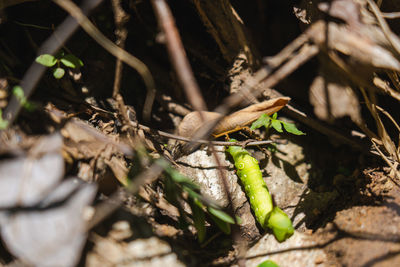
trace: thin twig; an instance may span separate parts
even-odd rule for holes
[[[159,135],[160,136],[185,142],[192,142],[200,144],[204,144],[209,145],[209,144],[217,146],[244,146],[242,147],[253,146],[264,145],[273,143],[275,142],[271,140],[255,141],[250,141],[249,143],[249,140],[237,142],[212,141],[208,140],[198,140],[177,135],[153,129],[147,126],[131,121],[129,121],[130,125],[134,127],[137,127],[148,133],[154,133]]]
[[[156,89],[154,80],[149,70],[145,64],[140,60],[124,50],[117,46],[100,32],[93,24],[72,1],[68,0],[53,0],[55,3],[68,12],[74,17],[85,31],[99,44],[110,53],[130,66],[136,70],[142,77],[145,84],[147,88],[147,92],[143,114],[145,120],[149,120],[151,112],[151,108],[154,101]]]
[[[400,12],[381,12],[382,17],[386,18],[387,19],[396,19],[400,18]]]
[[[194,110],[198,111],[207,110],[206,105],[198,87],[188,60],[171,12],[167,4],[164,0],[152,0],[153,7],[155,11],[157,19],[166,39],[166,44],[171,61],[180,82],[185,91],[187,97]]]
[[[121,0],[111,0],[114,15],[115,25],[116,27],[115,34],[117,38],[115,42],[117,46],[124,50],[126,40],[128,33],[128,31],[125,25],[129,21],[130,15],[125,12],[121,6]],[[113,97],[115,98],[119,93],[121,84],[122,76],[123,65],[121,59],[117,58],[115,66],[115,75],[113,89]]]

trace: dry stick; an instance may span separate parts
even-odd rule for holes
[[[196,111],[208,110],[207,109],[205,102],[201,94],[184,49],[171,12],[165,0],[152,0],[151,2],[155,11],[160,27],[165,35],[168,52],[176,73],[190,103]],[[224,190],[228,198],[230,210],[229,211],[236,223],[238,223],[232,206],[233,201],[229,189],[227,178],[223,172],[221,163],[216,153],[215,147],[210,143],[211,151],[218,167],[218,175],[223,183]],[[235,243],[239,244],[241,239],[240,234],[233,225],[232,237]],[[205,122],[205,118],[200,111],[200,117],[202,122]]]
[[[130,17],[121,7],[121,0],[111,0],[115,23],[116,28],[115,33],[117,39],[115,43],[121,48],[124,49],[128,31],[125,25],[129,21]],[[115,68],[115,76],[113,88],[113,92],[112,96],[115,98],[119,93],[121,84],[123,65],[121,59],[117,58]]]
[[[215,146],[239,146],[243,147],[250,146],[256,146],[274,143],[275,141],[268,140],[258,141],[250,141],[230,142],[219,141],[201,140],[196,140],[191,138],[187,138],[182,136],[177,135],[168,133],[158,130],[152,129],[148,127],[138,123],[129,120],[129,124],[133,127],[137,127],[148,133],[155,133],[159,135],[160,136],[168,138],[186,142],[192,142],[202,144],[207,144],[207,145],[211,144]]]
[[[78,24],[75,19],[71,15],[59,25],[54,33],[43,43],[38,51],[38,55],[45,54],[52,54],[56,53],[69,38],[78,28]],[[45,66],[37,64],[36,62],[33,62],[25,74],[20,84],[24,91],[24,95],[27,99],[31,95],[35,87],[44,73],[47,68]],[[21,108],[20,104],[16,97],[12,97],[11,100],[4,113],[6,118],[9,122],[9,126],[13,123],[17,116]],[[85,0],[81,6],[82,12],[85,14],[87,14],[99,4],[103,0]]]
[[[151,0],[160,27],[164,34],[165,34],[166,44],[171,61],[182,87],[184,88],[187,97],[194,110],[198,111],[207,110],[206,105],[201,94],[188,60],[172,15],[167,3],[163,0]]]
[[[99,44],[110,53],[136,70],[142,77],[147,88],[147,93],[143,112],[143,116],[145,120],[149,120],[151,113],[151,108],[153,104],[155,96],[156,90],[154,80],[149,70],[145,64],[137,58],[132,55],[116,45],[102,34],[93,24],[72,1],[68,0],[53,0],[54,2],[73,16],[78,22],[86,33],[90,36]]]
[[[116,28],[115,33],[117,40],[115,41],[116,45],[122,49],[124,49],[128,31],[125,25],[129,21],[130,17],[121,7],[121,0],[111,0],[112,6]],[[113,88],[113,92],[112,97],[116,100],[118,107],[118,111],[121,117],[122,122],[125,124],[129,123],[128,111],[123,98],[120,93],[121,81],[122,80],[123,62],[119,59],[117,57],[115,67],[115,75]],[[130,128],[127,133],[129,137],[133,137],[135,135],[134,130]],[[146,114],[145,120],[150,121],[150,114]],[[145,105],[143,110],[151,110],[151,106],[150,108]]]
[[[272,57],[265,59],[265,61],[268,65],[268,66],[272,68],[276,68],[282,64],[292,56],[296,50],[300,49],[301,47],[309,41],[309,36],[306,34],[302,34],[285,47],[276,55]]]
[[[382,17],[388,19],[396,19],[400,18],[400,12],[389,12],[391,13],[387,12],[389,13],[383,12],[381,12]]]

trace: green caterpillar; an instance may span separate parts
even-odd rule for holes
[[[269,228],[273,231],[274,235],[280,243],[290,237],[294,232],[291,220],[289,218],[282,210],[277,207],[274,207],[272,199],[265,182],[262,177],[258,162],[255,158],[251,156],[249,152],[238,146],[229,146],[226,150],[232,157],[239,177],[245,189],[246,194],[249,199],[251,207],[259,224],[265,229]],[[237,140],[231,139],[232,142]]]

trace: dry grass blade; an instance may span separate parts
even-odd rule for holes
[[[366,0],[369,5],[372,11],[376,17],[381,28],[385,36],[397,53],[400,54],[400,43],[397,38],[395,40],[395,36],[391,31],[388,25],[384,19],[381,12],[376,4],[371,0]]]
[[[376,125],[378,132],[379,141],[374,138],[370,137],[373,142],[376,142],[381,143],[392,158],[399,162],[399,155],[397,154],[397,150],[395,145],[388,134],[376,108],[376,102],[374,94],[371,92],[369,98],[364,88],[360,87],[360,89],[366,102],[367,108],[368,108],[376,123]]]
[[[377,77],[375,77],[373,81],[374,85],[375,85],[380,89],[393,98],[399,101],[400,101],[400,93],[391,88],[386,82],[381,79]],[[394,85],[396,81],[392,79],[393,83]]]
[[[386,116],[391,120],[394,125],[398,130],[400,133],[400,127],[396,121],[394,119],[388,112],[379,106],[376,106],[376,109],[383,113]]]
[[[379,148],[375,142],[373,140],[372,142],[374,147],[382,158],[390,167],[392,171],[397,179],[400,179],[400,173],[397,169],[392,163],[384,154]],[[395,183],[398,185],[398,182],[396,181],[392,181]],[[397,161],[396,164],[398,164]]]

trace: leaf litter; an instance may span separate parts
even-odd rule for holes
[[[366,265],[382,261],[394,265],[398,259],[396,243],[399,239],[396,231],[398,195],[396,184],[399,177],[398,164],[399,160],[398,117],[390,103],[399,100],[399,39],[382,18],[383,14],[372,0],[336,0],[328,3],[320,1],[299,1],[295,14],[308,28],[301,33],[275,56],[265,59],[267,67],[259,69],[259,62],[254,44],[243,27],[252,21],[247,16],[242,20],[238,15],[247,8],[234,7],[227,1],[204,3],[193,1],[193,8],[215,43],[223,58],[212,56],[210,60],[195,53],[196,45],[187,50],[207,72],[201,71],[203,92],[210,105],[221,100],[215,93],[220,84],[215,82],[220,60],[233,67],[229,72],[229,89],[246,95],[224,103],[213,112],[208,111],[205,120],[195,111],[182,119],[166,108],[170,104],[158,99],[160,106],[153,110],[153,128],[145,126],[136,119],[135,107],[139,112],[143,108],[144,117],[149,116],[149,106],[136,91],[134,107],[127,108],[128,97],[115,98],[106,105],[92,97],[90,104],[67,95],[45,98],[57,104],[50,109],[53,113],[58,105],[66,113],[45,127],[50,132],[60,128],[64,139],[58,134],[37,138],[28,145],[19,144],[18,136],[25,140],[32,137],[21,134],[12,138],[12,129],[1,138],[0,183],[0,222],[2,239],[8,251],[21,261],[39,266],[76,266],[87,236],[87,207],[95,198],[97,182],[100,186],[100,197],[109,201],[101,202],[111,209],[97,209],[106,217],[121,206],[123,202],[113,193],[121,184],[133,192],[139,192],[140,197],[128,195],[123,198],[131,212],[129,221],[133,220],[133,214],[147,218],[155,233],[168,238],[168,243],[155,238],[128,240],[141,227],[138,222],[124,238],[117,238],[115,233],[104,238],[91,231],[90,239],[95,249],[88,254],[88,264],[117,264],[150,263],[161,265],[164,255],[171,256],[167,262],[181,266],[174,251],[189,264],[202,262],[224,265],[241,264],[242,259],[252,266],[271,257],[282,266],[303,262],[305,266],[341,264]],[[252,108],[266,102],[257,95],[263,95],[286,102],[273,107],[311,127],[304,129],[311,143],[302,145],[302,149],[285,150],[306,139],[291,139],[270,150],[262,149],[262,158],[267,164],[264,173],[275,200],[289,211],[298,227],[293,239],[279,246],[265,236],[244,255],[228,247],[224,252],[220,252],[224,238],[218,238],[218,233],[208,239],[204,233],[212,229],[198,192],[174,189],[177,208],[166,201],[165,178],[151,177],[151,183],[139,188],[132,178],[133,165],[146,174],[151,174],[151,159],[163,156],[190,178],[199,179],[204,195],[222,197],[225,206],[233,208],[243,218],[242,235],[256,241],[260,236],[240,188],[236,187],[233,200],[224,191],[223,175],[227,176],[232,186],[230,164],[218,158],[213,162],[209,152],[202,148],[178,159],[158,130],[172,118],[174,130],[181,136],[191,136],[205,125],[214,123],[223,128],[218,134],[248,125],[260,116],[244,114],[245,108],[230,112],[238,102]],[[386,168],[360,154],[343,150],[336,143],[332,146],[315,137],[313,130],[325,134],[330,139],[360,147],[360,141],[371,142],[360,150],[364,154],[380,156],[390,168]],[[307,87],[296,81],[290,84],[291,74],[316,55],[320,65],[316,75],[310,79]],[[270,125],[278,132],[296,132],[295,125],[273,117],[260,125]],[[155,73],[156,84],[177,89],[173,82],[150,62],[149,69]],[[182,226],[193,221],[196,226],[207,222],[206,228],[197,226],[197,238],[206,241],[201,248],[189,249],[188,243],[195,240],[196,229]],[[15,124],[31,131],[33,123],[25,123],[25,115]],[[154,82],[145,70],[150,97]],[[21,86],[20,103],[31,95]],[[15,113],[11,104],[4,114],[5,120]],[[145,157],[138,147],[144,143],[150,154]],[[194,110],[203,99],[188,100]],[[378,235],[374,230],[386,225],[388,231]],[[67,174],[79,174],[80,178],[64,178]],[[287,25],[281,23],[279,28],[283,33]],[[180,5],[172,12],[179,16]],[[274,133],[271,138],[288,136]],[[182,30],[185,39],[192,35]],[[243,130],[237,135],[249,137]],[[263,136],[263,131],[256,130],[257,136]],[[380,224],[370,224],[376,217]],[[387,216],[393,219],[390,223],[384,221]],[[73,116],[79,116],[80,120],[69,120]],[[260,15],[259,20],[265,22],[267,18]],[[375,253],[359,253],[373,249]],[[213,55],[210,48],[204,55]],[[109,51],[121,51],[114,46]],[[139,163],[134,160],[139,157],[144,160]],[[204,132],[199,139],[206,141]],[[389,250],[389,258],[382,257]],[[48,66],[55,63],[49,58]],[[100,219],[101,227],[107,224]],[[199,199],[187,201],[194,196]],[[91,183],[82,183],[81,178]]]

